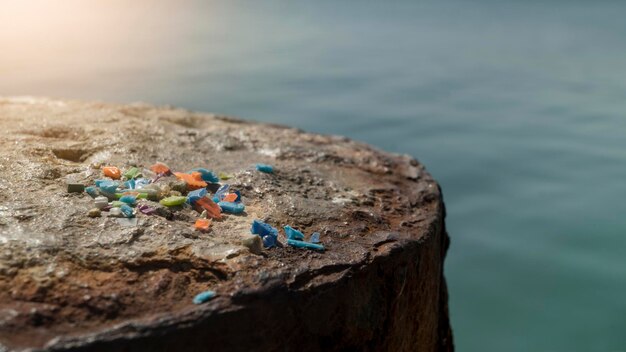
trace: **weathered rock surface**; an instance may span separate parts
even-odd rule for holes
[[[316,135],[285,127],[252,123],[214,115],[143,105],[116,105],[23,98],[0,99],[0,347],[17,350],[26,349],[110,351],[294,350],[445,351],[453,350],[443,266],[448,240],[444,223],[445,210],[438,185],[417,161],[409,157],[390,154],[342,137]],[[214,222],[210,233],[193,232],[194,211],[179,211],[172,220],[138,214],[138,226],[126,227],[107,217],[88,217],[94,201],[86,194],[67,194],[66,182],[91,183],[102,176],[100,165],[148,166],[159,160],[179,171],[201,166],[234,175],[228,182],[243,193],[247,212]],[[327,250],[321,253],[287,247],[281,230],[281,246],[253,254],[244,244],[252,219],[261,219],[280,229],[288,224],[308,234],[318,231]],[[216,290],[218,297],[203,305],[192,305],[193,295],[208,289]],[[259,162],[275,165],[275,174],[257,173],[253,165]]]

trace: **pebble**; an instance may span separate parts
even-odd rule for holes
[[[101,210],[97,208],[94,208],[90,210],[89,209],[88,216],[93,218],[100,217],[101,215]]]
[[[263,246],[263,242],[260,236],[256,235],[246,235],[246,236],[242,241],[242,245],[248,248],[251,253],[256,254],[261,254]]]

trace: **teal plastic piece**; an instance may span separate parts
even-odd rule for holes
[[[215,291],[210,290],[199,293],[193,299],[193,303],[196,304],[201,304],[206,302],[212,299],[217,295]]]
[[[217,204],[219,205],[223,212],[235,214],[238,214],[243,213],[244,209],[245,211],[245,206],[241,203],[227,202],[218,202]]]
[[[306,242],[298,240],[291,239],[287,239],[287,244],[294,247],[299,248],[304,248],[318,250],[322,251],[324,250],[324,246],[323,245]]]
[[[100,182],[98,186],[97,187],[103,192],[109,194],[114,194],[117,189],[119,185],[119,183],[115,181],[107,180],[103,181],[105,182]]]
[[[265,164],[256,164],[256,169],[261,172],[267,173],[271,173],[270,174],[274,172],[273,166]]]
[[[211,183],[218,183],[220,178],[211,171],[204,168],[195,168],[191,170],[187,173],[191,174],[191,172],[197,172],[201,173],[201,176],[202,180]]]
[[[95,186],[99,188],[103,183],[111,182],[111,180],[107,179],[99,179],[94,181],[95,185]]]
[[[303,233],[299,231],[294,229],[288,225],[286,226],[284,226],[284,228],[286,235],[288,239],[299,240],[301,241],[304,240],[304,235]]]
[[[124,195],[118,200],[120,201],[127,204],[131,206],[135,205],[136,201],[136,197],[132,195]]]
[[[93,198],[96,198],[99,194],[97,188],[93,186],[88,186],[90,187],[86,187],[85,190],[86,193]]]
[[[120,209],[123,215],[127,218],[133,218],[134,216],[133,209],[129,206],[126,204],[122,204],[124,205],[121,205]]]
[[[135,180],[131,179],[129,180],[124,182],[126,189],[135,189],[136,185],[135,184]]]

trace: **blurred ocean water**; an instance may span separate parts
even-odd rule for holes
[[[123,102],[144,101],[297,126],[310,131],[345,135],[396,152],[411,154],[421,160],[442,185],[448,210],[448,228],[453,241],[446,264],[455,341],[459,351],[626,351],[626,201],[626,44],[626,2],[610,1],[397,1],[393,2],[345,1],[290,2],[286,1],[63,1],[28,0],[0,5],[0,95],[32,95]]]

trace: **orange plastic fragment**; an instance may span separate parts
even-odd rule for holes
[[[118,168],[114,166],[104,166],[103,169],[104,175],[113,179],[120,179],[121,177],[121,170]]]
[[[156,173],[157,174],[170,174],[171,172],[170,168],[165,164],[160,162],[158,162],[156,163],[150,167],[150,170]]]
[[[238,197],[237,194],[231,193],[229,193],[224,196],[223,201],[228,202],[235,202]]]
[[[204,210],[206,210],[209,217],[216,219],[221,219],[221,208],[214,202],[210,198],[204,197],[197,200],[194,204],[195,210],[201,213]]]
[[[211,219],[197,219],[194,225],[195,229],[200,231],[204,232],[208,231],[212,221]]]
[[[189,190],[193,190],[207,187],[207,183],[202,180],[201,176],[202,174],[198,172],[192,172],[192,174],[188,174],[179,172],[175,172],[174,174],[177,178],[186,182],[187,183],[187,187]]]

